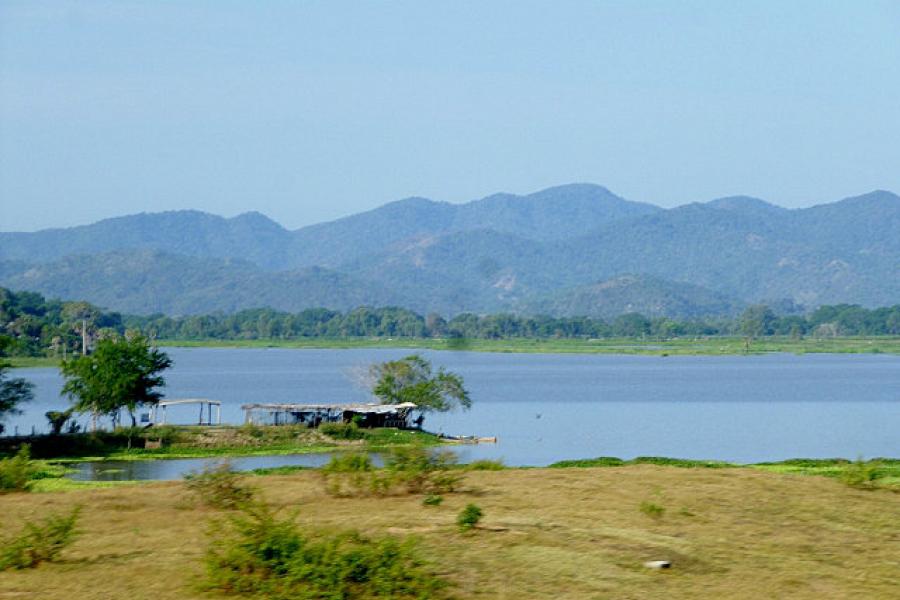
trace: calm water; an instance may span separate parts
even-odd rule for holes
[[[499,444],[460,448],[463,459],[501,458],[511,465],[544,465],[562,459],[605,455],[625,458],[650,455],[752,462],[800,457],[900,456],[900,357],[887,355],[791,355],[704,357],[664,357],[514,354],[459,352],[424,352],[429,359],[463,375],[475,403],[471,411],[428,416],[425,428],[451,434],[499,436]],[[371,363],[401,357],[409,352],[399,350],[181,349],[169,349],[176,365],[168,374],[168,398],[203,397],[222,400],[223,422],[242,423],[242,402],[336,402],[367,401],[368,395],[356,382],[356,373]],[[23,415],[7,422],[10,433],[17,425],[20,432],[46,429],[44,412],[66,406],[58,395],[61,381],[55,369],[29,369],[16,371],[36,383],[36,399]],[[164,467],[148,463],[104,466],[126,469],[135,477],[169,478],[198,467],[202,461],[168,461]],[[315,465],[322,457],[299,456],[240,459],[239,466],[249,468],[287,464]],[[169,410],[169,421],[189,423],[196,420],[196,407]]]

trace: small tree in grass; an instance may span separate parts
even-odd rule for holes
[[[460,512],[457,518],[457,524],[461,532],[466,532],[476,527],[483,515],[482,509],[476,505],[470,503]]]
[[[2,540],[0,544],[0,570],[33,568],[45,562],[53,562],[58,560],[62,552],[74,541],[78,534],[76,527],[81,506],[77,506],[67,515],[52,514],[40,523],[26,522],[24,529],[18,536]]]

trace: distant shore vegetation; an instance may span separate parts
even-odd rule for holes
[[[610,321],[585,317],[526,316],[508,313],[483,315],[464,313],[448,319],[436,314],[421,315],[408,309],[393,307],[376,308],[362,307],[346,312],[315,307],[294,314],[265,308],[245,310],[231,314],[194,315],[173,317],[160,314],[141,316],[107,312],[88,303],[47,299],[35,292],[14,292],[0,287],[0,353],[10,357],[45,357],[57,360],[93,347],[98,340],[133,331],[162,342],[271,341],[340,345],[341,339],[352,346],[357,340],[419,340],[420,347],[440,349],[490,349],[491,342],[507,340],[508,351],[528,351],[526,340],[545,340],[542,351],[553,351],[552,343],[570,341],[627,339],[648,342],[690,338],[731,338],[756,342],[758,350],[769,339],[799,340],[810,337],[819,340],[900,335],[900,305],[872,309],[848,304],[822,306],[805,315],[779,315],[766,305],[753,305],[736,318],[714,317],[681,321],[664,317],[649,318],[637,313],[623,314]]]

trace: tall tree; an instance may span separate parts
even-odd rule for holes
[[[11,378],[7,375],[11,365],[1,357],[6,356],[7,350],[14,341],[8,336],[0,335],[0,434],[4,431],[3,421],[6,416],[22,413],[18,407],[21,403],[27,402],[33,399],[33,384],[23,378]]]
[[[20,414],[19,405],[33,399],[33,384],[23,378],[10,378],[7,372],[11,366],[8,362],[0,360],[0,434],[5,430],[2,422],[6,416],[11,415]]]
[[[89,412],[93,415],[117,415],[122,408],[127,409],[131,417],[132,427],[136,425],[134,410],[141,405],[155,404],[163,395],[158,389],[166,384],[161,372],[170,367],[172,362],[167,354],[151,346],[147,338],[140,336],[126,336],[99,340],[93,353],[87,356],[77,356],[63,363],[62,372],[66,380],[61,392],[72,400],[76,411]]]
[[[445,371],[443,367],[439,368],[437,373],[433,373],[431,363],[419,355],[415,354],[399,360],[375,364],[369,369],[374,383],[372,392],[384,404],[397,404],[408,402],[416,404],[421,411],[446,411],[458,405],[467,409],[471,406],[471,399],[461,376]]]
[[[81,301],[66,303],[63,308],[62,315],[76,332],[80,333],[82,339],[81,350],[82,356],[86,355],[90,341],[90,331],[100,313],[97,308],[86,302]]]
[[[773,334],[773,326],[776,319],[775,315],[767,305],[763,304],[756,304],[748,307],[742,314],[739,320],[739,324],[740,330],[745,339],[745,351],[749,353],[751,343],[755,338]]]

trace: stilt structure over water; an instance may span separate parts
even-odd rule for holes
[[[303,424],[316,428],[320,423],[335,423],[356,421],[360,427],[385,427],[410,428],[410,413],[418,407],[412,403],[403,403],[394,405],[384,404],[302,404],[265,403],[261,404],[246,404],[241,407],[245,412],[245,423],[261,425]]]
[[[215,400],[195,398],[197,399],[186,399],[164,400],[160,401],[152,407],[150,415],[148,415],[150,423],[157,425],[165,425],[167,416],[166,411],[168,406],[186,405],[193,404],[199,405],[199,410],[198,425],[217,425],[221,424],[221,401]],[[204,423],[204,407],[206,407],[206,420]],[[213,407],[215,407],[215,419],[213,419]],[[161,410],[161,420],[160,417],[160,408]]]

